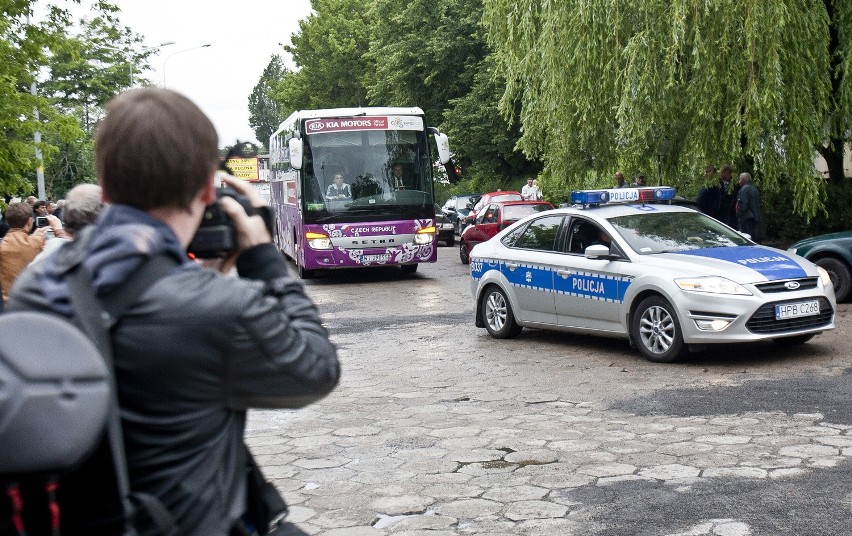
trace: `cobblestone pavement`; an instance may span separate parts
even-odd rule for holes
[[[361,275],[307,283],[339,348],[344,373],[340,387],[322,402],[298,411],[253,411],[249,417],[248,442],[268,477],[280,487],[292,509],[288,519],[308,533],[325,536],[397,535],[401,536],[651,534],[666,536],[800,534],[797,523],[810,524],[809,516],[829,516],[823,528],[808,534],[843,534],[852,519],[852,494],[836,482],[849,481],[852,452],[852,419],[845,406],[850,363],[845,344],[849,307],[841,305],[838,330],[803,347],[794,357],[771,344],[700,354],[682,364],[662,365],[643,362],[624,342],[530,331],[513,341],[494,341],[474,327],[465,270],[444,261],[410,279],[390,275],[378,282]],[[805,496],[826,494],[811,504]]]

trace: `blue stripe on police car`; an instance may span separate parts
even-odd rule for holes
[[[716,259],[741,265],[757,272],[769,280],[777,280],[801,278],[806,277],[807,273],[796,261],[780,252],[752,246],[706,248],[702,249],[680,251],[675,254],[690,255]]]

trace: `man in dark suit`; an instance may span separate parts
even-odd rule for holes
[[[411,189],[411,181],[404,176],[404,171],[403,164],[399,163],[394,163],[392,166],[392,170],[391,181],[392,187],[398,190],[403,189]]]

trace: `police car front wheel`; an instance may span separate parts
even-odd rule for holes
[[[514,338],[521,332],[522,328],[515,320],[512,308],[504,291],[496,286],[491,286],[486,289],[483,295],[480,309],[484,325],[491,336],[498,339]]]
[[[682,353],[684,346],[681,328],[673,307],[669,302],[660,296],[649,296],[642,301],[637,308],[631,320],[631,335],[635,344],[644,357],[653,362],[666,363],[675,361]]]

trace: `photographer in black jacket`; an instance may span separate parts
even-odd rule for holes
[[[113,330],[114,359],[131,488],[157,496],[176,519],[181,535],[230,535],[247,510],[246,452],[243,439],[247,408],[298,408],[322,398],[336,386],[340,375],[336,352],[313,304],[298,281],[289,276],[284,258],[276,249],[261,216],[249,216],[236,200],[224,197],[220,202],[237,229],[238,250],[222,261],[222,273],[235,266],[239,277],[229,277],[188,260],[186,250],[199,225],[205,206],[215,201],[214,174],[219,164],[216,130],[199,108],[180,94],[165,89],[147,88],[125,92],[110,102],[95,138],[97,174],[108,206],[90,231],[29,270],[14,287],[10,308],[46,310],[73,317],[64,271],[70,258],[82,258],[98,296],[119,288],[148,259],[159,255],[174,258],[175,267],[146,290]],[[59,483],[60,506],[64,512],[62,534],[116,534],[118,529],[104,525],[104,507],[93,494],[105,491],[85,489],[86,482]],[[259,207],[266,203],[245,181],[225,178],[227,184]]]

